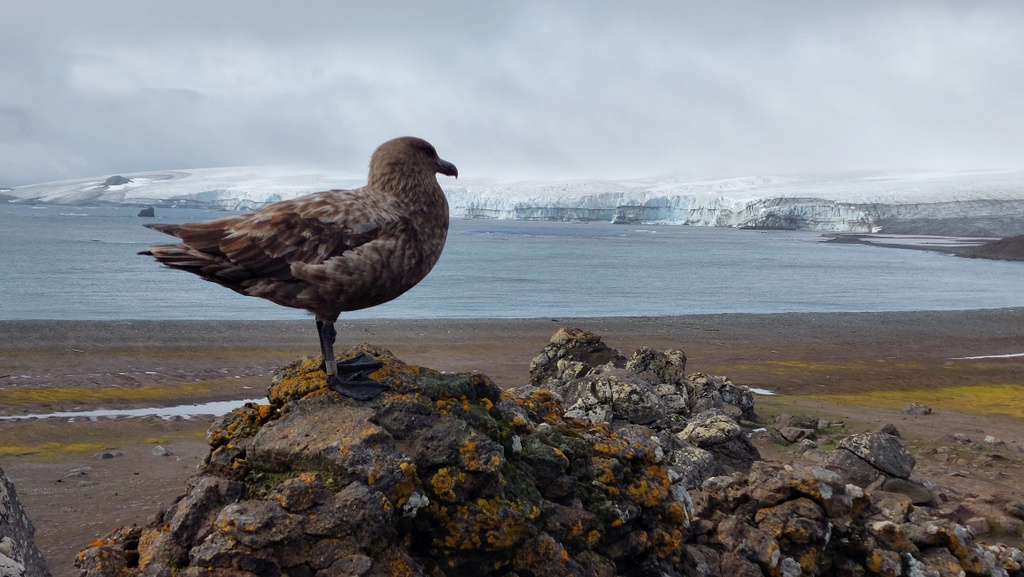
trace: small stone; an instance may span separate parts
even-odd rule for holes
[[[932,408],[926,405],[915,403],[911,403],[902,410],[902,413],[907,414],[920,416],[932,414]]]
[[[156,456],[171,456],[172,454],[171,452],[161,445],[156,445],[152,450],[152,454]]]
[[[952,436],[957,442],[964,443],[969,443],[971,440],[969,436],[965,434],[961,433],[957,433]]]
[[[901,439],[901,435],[897,427],[893,423],[889,423],[882,426],[879,430],[880,433],[887,434]]]
[[[998,439],[991,435],[987,435],[983,440],[985,444],[992,446],[999,446],[1006,445],[1004,441]]]
[[[990,530],[990,527],[987,519],[983,517],[974,517],[964,521],[964,525],[970,530],[972,534],[977,535],[987,534]]]
[[[805,428],[801,428],[789,426],[785,426],[778,430],[780,435],[788,442],[793,443],[808,439],[812,440],[816,438],[815,432],[813,429]]]

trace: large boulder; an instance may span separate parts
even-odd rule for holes
[[[667,411],[665,404],[649,382],[638,375],[627,370],[614,368],[594,371],[581,378],[574,379],[559,389],[563,400],[566,417],[587,419],[591,422],[610,422],[618,420],[635,424],[648,425],[658,422],[665,418]]]
[[[760,460],[760,455],[740,425],[726,414],[718,410],[710,409],[692,417],[688,425],[675,437],[680,441],[691,444],[712,454],[721,470],[727,473],[748,470],[754,462]]]
[[[686,354],[673,348],[663,352],[643,346],[628,357],[604,344],[600,336],[577,328],[563,327],[554,334],[542,352],[531,362],[529,385],[554,391],[564,399],[567,416],[592,421],[625,422],[678,432],[685,427],[690,416],[707,410],[732,411],[737,417],[755,420],[753,396],[748,388],[734,385],[726,377],[705,375],[700,373],[686,374]]]
[[[553,335],[544,349],[531,362],[529,376],[529,385],[551,389],[555,389],[577,378],[583,377],[596,367],[603,366],[624,367],[627,359],[618,351],[607,346],[597,334],[576,328],[562,327]]]
[[[626,423],[613,432],[608,423],[564,418],[557,394],[533,387],[505,393],[479,374],[447,374],[404,364],[385,350],[364,347],[346,354],[369,353],[384,365],[369,377],[390,385],[390,390],[372,401],[357,402],[327,390],[317,360],[298,362],[278,372],[269,395],[274,405],[249,405],[224,416],[210,431],[211,452],[185,496],[148,526],[122,529],[83,551],[77,562],[87,576],[170,576],[214,575],[595,575],[610,570],[638,574],[679,565],[690,519],[689,497],[684,485],[671,478],[663,451],[650,428]]]
[[[34,539],[35,528],[18,499],[14,485],[0,468],[0,577],[48,577],[50,572],[41,553],[35,544]]]
[[[915,464],[914,459],[896,437],[890,434],[869,432],[848,436],[841,441],[836,449],[825,456],[824,465],[828,468],[841,473],[860,486],[865,487],[883,475],[908,480]]]

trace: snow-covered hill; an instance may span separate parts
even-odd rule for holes
[[[677,176],[619,181],[594,180],[502,183],[485,180],[441,178],[454,218],[489,218],[779,228],[845,232],[885,231],[895,233],[1007,236],[1024,233],[1024,171],[975,171],[971,172],[866,172],[816,175],[756,176],[724,178],[690,178]],[[16,187],[4,193],[21,202],[85,205],[91,204],[152,205],[158,207],[211,207],[235,210],[248,210],[318,190],[359,187],[365,180],[350,174],[272,167],[238,167],[138,173]]]

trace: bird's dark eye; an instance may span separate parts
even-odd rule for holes
[[[433,156],[437,156],[436,149],[432,145],[427,142],[423,141],[418,143],[418,148],[428,155]]]

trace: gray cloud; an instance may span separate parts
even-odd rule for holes
[[[1024,159],[1024,4],[1017,2],[844,2],[620,3],[393,2],[351,6],[346,2],[130,2],[126,0],[0,2],[0,186],[121,172],[226,165],[300,163],[363,170],[373,146],[393,136],[412,133],[429,139],[468,176],[510,179],[639,176],[670,172],[777,172],[883,168],[937,168],[1021,167]]]

